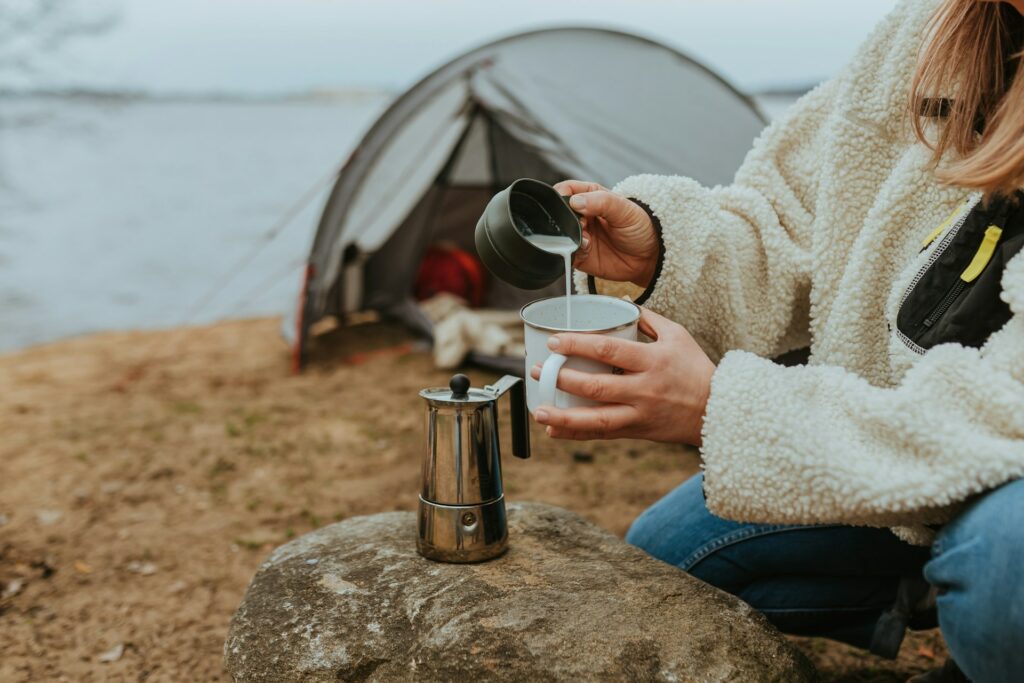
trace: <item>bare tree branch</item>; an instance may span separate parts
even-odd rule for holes
[[[115,7],[93,0],[4,0],[0,5],[0,74],[13,74],[23,75],[41,72],[42,62],[72,41],[100,35],[112,29],[118,22],[120,14]]]

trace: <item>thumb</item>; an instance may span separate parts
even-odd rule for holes
[[[657,340],[662,336],[668,334],[679,325],[678,324],[645,307],[640,307],[641,315],[639,321],[639,330],[652,339]]]
[[[603,217],[611,226],[620,227],[630,225],[637,222],[645,217],[643,210],[633,202],[623,196],[607,190],[600,190],[571,195],[569,202],[571,208],[583,217]]]
[[[565,180],[553,185],[553,188],[561,195],[569,195],[600,190],[605,190],[606,188],[598,183],[594,182],[574,180]]]

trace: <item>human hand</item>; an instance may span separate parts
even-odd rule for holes
[[[657,234],[649,216],[639,205],[625,197],[610,191],[597,183],[568,180],[553,185],[561,195],[570,195],[570,207],[579,214],[583,232],[583,240],[574,260],[574,266],[593,276],[620,282],[631,282],[645,289],[649,284],[656,268],[660,246]]]
[[[685,328],[651,311],[641,308],[640,329],[654,342],[644,343],[584,333],[562,333],[550,337],[549,348],[567,356],[580,356],[596,360],[624,370],[623,374],[595,374],[561,368],[556,387],[569,393],[607,403],[600,406],[562,409],[546,406],[536,409],[534,417],[551,437],[577,440],[631,438],[700,445],[703,420],[715,366]],[[539,379],[541,369],[538,364],[530,371],[533,379]]]

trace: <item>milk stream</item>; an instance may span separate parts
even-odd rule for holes
[[[572,256],[577,248],[576,243],[569,237],[561,235],[550,235],[535,234],[525,237],[530,243],[547,252],[562,256],[565,267],[566,301],[566,330],[572,329],[571,298],[571,286]]]

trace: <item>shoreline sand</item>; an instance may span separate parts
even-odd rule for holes
[[[277,335],[278,320],[263,318],[160,332],[112,332],[57,341],[0,356],[0,589],[0,680],[224,680],[220,654],[229,619],[253,573],[270,549],[292,537],[341,518],[387,510],[412,510],[416,502],[423,408],[417,392],[425,386],[446,384],[449,373],[434,370],[428,353],[408,351],[408,332],[389,324],[368,324],[354,334],[342,330],[318,339],[311,368],[301,376],[290,376],[288,351]],[[628,441],[579,444],[550,441],[535,429],[532,460],[504,459],[507,497],[563,505],[621,536],[638,512],[698,470],[693,449]],[[890,663],[823,640],[796,639],[829,681],[899,681],[936,663],[944,654],[939,636],[934,632],[911,635],[899,660]],[[470,368],[474,383],[495,379],[493,374]],[[395,354],[353,355],[384,347]]]

